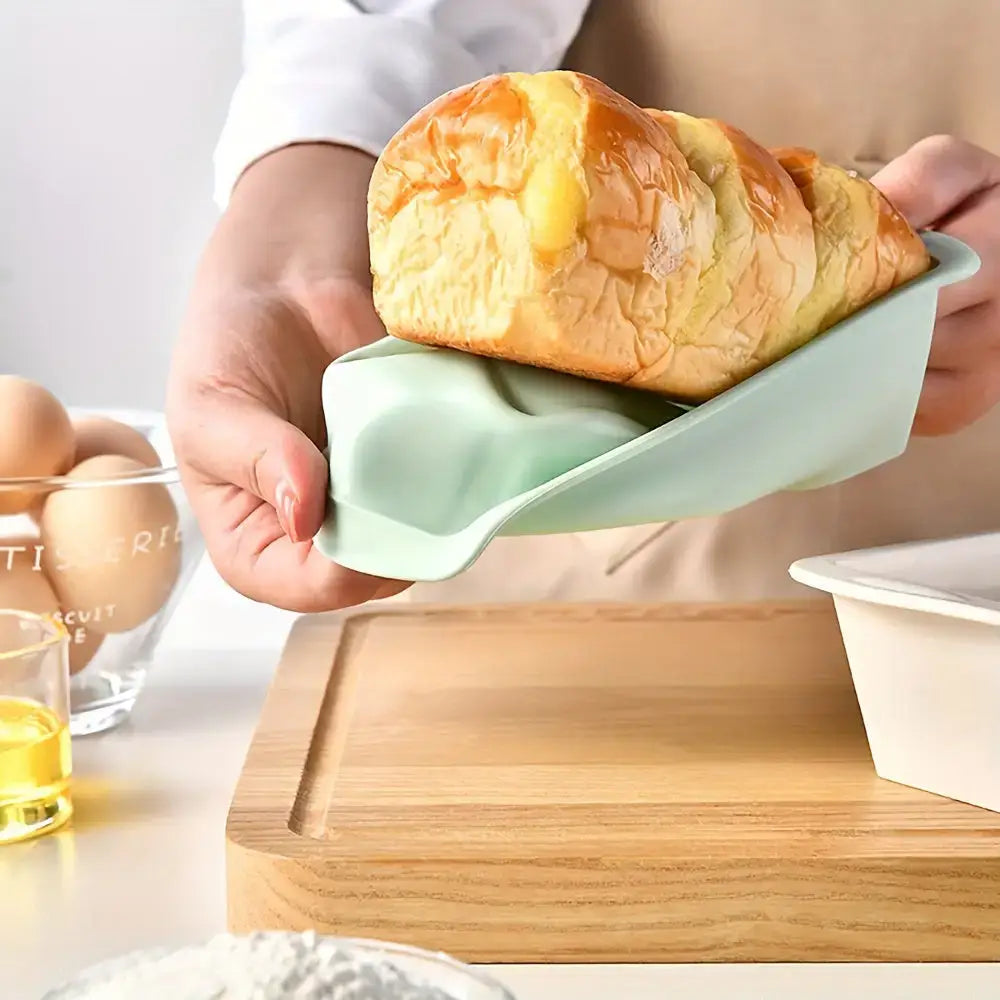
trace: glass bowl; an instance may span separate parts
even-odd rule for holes
[[[0,480],[0,606],[51,615],[63,622],[69,633],[71,731],[74,736],[95,733],[120,724],[132,710],[158,642],[203,552],[200,534],[180,483],[163,416],[157,412],[69,409],[72,419],[99,417],[138,431],[153,451],[126,430],[121,451],[111,456],[110,446],[63,477]],[[145,462],[121,456],[135,451],[137,439]],[[104,423],[116,445],[115,426]]]
[[[501,983],[448,956],[390,942],[321,936],[308,932],[302,934],[274,931],[238,937],[223,935],[196,949],[201,970],[213,968],[210,953],[224,950],[218,946],[238,947],[253,939],[291,942],[295,938],[306,941],[309,948],[326,947],[345,952],[365,963],[386,962],[418,986],[445,994],[449,1000],[516,1000]],[[147,978],[155,973],[155,964],[188,949],[155,948],[139,950],[91,967],[74,980],[45,995],[42,1000],[102,1000],[123,995],[116,992],[113,983],[115,976],[141,969]],[[185,983],[145,978],[144,986],[172,989],[171,995],[201,997],[198,982]],[[230,957],[224,965],[238,974],[251,966],[249,960],[235,971]],[[358,997],[376,997],[374,993],[359,990]],[[393,991],[385,993],[387,998],[404,995]],[[250,986],[240,977],[240,985],[245,989]],[[218,984],[214,984],[210,996],[215,996]]]

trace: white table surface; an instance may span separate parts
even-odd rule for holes
[[[232,790],[268,683],[293,617],[243,600],[225,589],[207,564],[199,570],[161,645],[154,671],[130,721],[114,732],[74,742],[76,818],[69,829],[28,843],[0,849],[0,1000],[39,1000],[46,990],[93,962],[142,946],[196,942],[224,930],[224,823]],[[699,966],[508,966],[492,970],[522,1000],[794,1000],[840,1000],[844,997],[931,1000],[954,996],[981,998],[1000,997],[1000,965],[707,965]]]

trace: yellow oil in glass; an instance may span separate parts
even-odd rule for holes
[[[68,724],[49,708],[31,700],[0,696],[0,844],[21,840],[56,828],[69,819],[72,809],[69,787],[71,772],[70,734]]]

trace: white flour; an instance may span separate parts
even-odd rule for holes
[[[201,946],[137,953],[96,968],[79,981],[48,994],[41,1000],[462,1000],[433,986],[418,984],[385,959],[350,951],[340,943],[312,934],[260,933],[241,937],[222,935]]]

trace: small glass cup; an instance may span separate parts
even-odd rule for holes
[[[53,617],[18,610],[0,609],[0,845],[15,842],[58,828],[73,814],[70,794],[71,760],[68,650],[69,636],[66,627]]]

